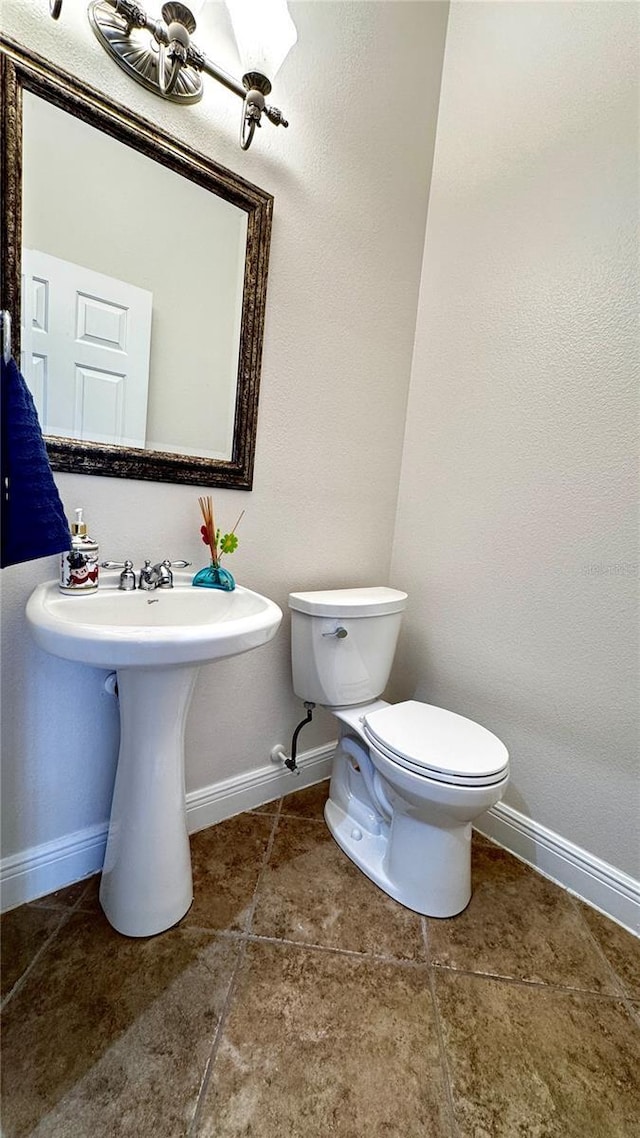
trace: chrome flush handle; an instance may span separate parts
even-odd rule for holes
[[[344,627],[340,626],[331,632],[327,632],[322,634],[323,637],[334,637],[340,639],[345,639],[348,635],[348,631]]]

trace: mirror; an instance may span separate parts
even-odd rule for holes
[[[250,489],[252,479],[273,197],[171,138],[158,134],[153,126],[74,79],[53,72],[44,61],[8,41],[1,41],[3,113],[2,306],[13,314],[13,349],[36,401],[53,470]]]

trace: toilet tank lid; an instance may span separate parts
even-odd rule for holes
[[[386,587],[371,587],[367,588],[352,588],[291,593],[288,602],[291,609],[308,614],[329,617],[353,618],[366,617],[402,612],[406,606],[408,597],[405,592]]]

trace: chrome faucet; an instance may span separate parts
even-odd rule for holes
[[[167,559],[152,566],[148,558],[139,572],[139,588],[145,591],[150,591],[158,588],[167,589],[173,588],[173,578],[172,567],[184,568],[192,564],[184,560],[172,562]]]
[[[142,590],[149,591],[154,590],[160,585],[160,565],[151,566],[150,559],[145,559],[144,566],[140,569],[139,576],[139,583],[138,587]]]
[[[172,568],[185,568],[191,565],[191,561],[181,560],[173,562],[167,559],[152,566],[148,558],[139,572],[138,583],[137,587],[144,591],[152,591],[158,588],[168,589],[173,588],[173,577]],[[136,580],[132,561],[126,559],[124,563],[106,561],[101,563],[101,568],[112,569],[120,568],[124,571],[120,574],[119,589],[129,591],[136,589]]]

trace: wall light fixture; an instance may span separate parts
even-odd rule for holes
[[[132,78],[152,92],[173,102],[187,104],[199,102],[203,91],[202,73],[207,74],[244,100],[239,141],[242,149],[248,149],[264,114],[273,124],[287,127],[288,123],[279,109],[266,104],[272,81],[298,36],[285,0],[225,0],[245,72],[240,82],[220,68],[195,44],[191,38],[196,29],[196,17],[206,0],[189,0],[188,4],[172,0],[162,5],[160,18],[150,15],[138,0],[92,0],[88,9],[89,20],[98,40],[119,66]],[[58,19],[62,8],[62,0],[49,0],[51,17]]]

